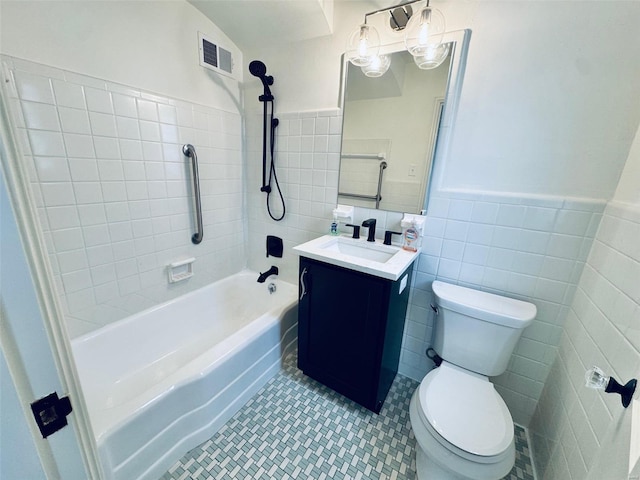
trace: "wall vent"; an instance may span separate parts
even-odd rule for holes
[[[229,76],[233,78],[238,79],[237,73],[234,68],[235,64],[232,53],[223,47],[215,40],[200,32],[198,33],[199,41],[199,58],[200,65],[223,75]]]

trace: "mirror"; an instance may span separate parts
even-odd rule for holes
[[[346,61],[343,66],[342,103],[343,113],[343,127],[337,203],[380,210],[417,213],[426,208],[429,187],[446,152],[460,89],[470,31],[447,33],[452,48],[449,56],[442,65],[432,70],[420,70],[415,64],[411,55],[404,50],[388,50],[392,54],[391,66],[383,76],[373,78],[365,76],[360,68]]]

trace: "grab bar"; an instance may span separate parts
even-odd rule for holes
[[[345,153],[341,155],[341,158],[354,159],[364,159],[385,160],[387,155],[383,152],[377,154],[357,153]]]
[[[351,193],[343,192],[338,192],[339,196],[369,200],[375,200],[375,209],[379,209],[379,206],[382,199],[381,195],[381,191],[383,178],[383,172],[387,167],[387,161],[382,161],[379,165],[379,171],[378,180],[377,191],[376,195],[367,195]]]
[[[383,172],[387,167],[387,162],[383,160],[380,164],[379,169],[378,183],[377,188],[377,192],[376,196],[377,196],[375,208],[379,210],[379,205],[382,198],[381,196],[381,192],[383,177]]]
[[[197,232],[192,235],[191,240],[193,244],[197,244],[201,243],[203,236],[201,201],[199,183],[199,177],[197,155],[194,146],[190,144],[186,144],[182,146],[182,151],[185,156],[192,158],[192,164],[194,187],[194,192],[196,211]]]

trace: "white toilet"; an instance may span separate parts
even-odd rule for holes
[[[511,471],[515,461],[514,428],[511,415],[506,405],[487,377],[502,374],[506,369],[512,352],[524,328],[537,316],[534,304],[436,281],[432,287],[436,299],[437,313],[434,327],[433,348],[443,360],[441,365],[427,374],[414,394],[410,404],[410,421],[417,441],[416,450],[417,478],[421,480],[500,480]]]

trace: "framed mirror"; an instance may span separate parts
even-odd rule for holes
[[[343,126],[337,203],[381,210],[412,213],[419,213],[426,209],[429,190],[446,156],[461,87],[470,31],[448,32],[445,38],[451,45],[449,57],[439,67],[429,70],[419,70],[408,52],[396,44],[386,47],[386,53],[391,53],[391,65],[386,73],[378,77],[367,77],[360,68],[344,60],[341,91],[343,115]]]

